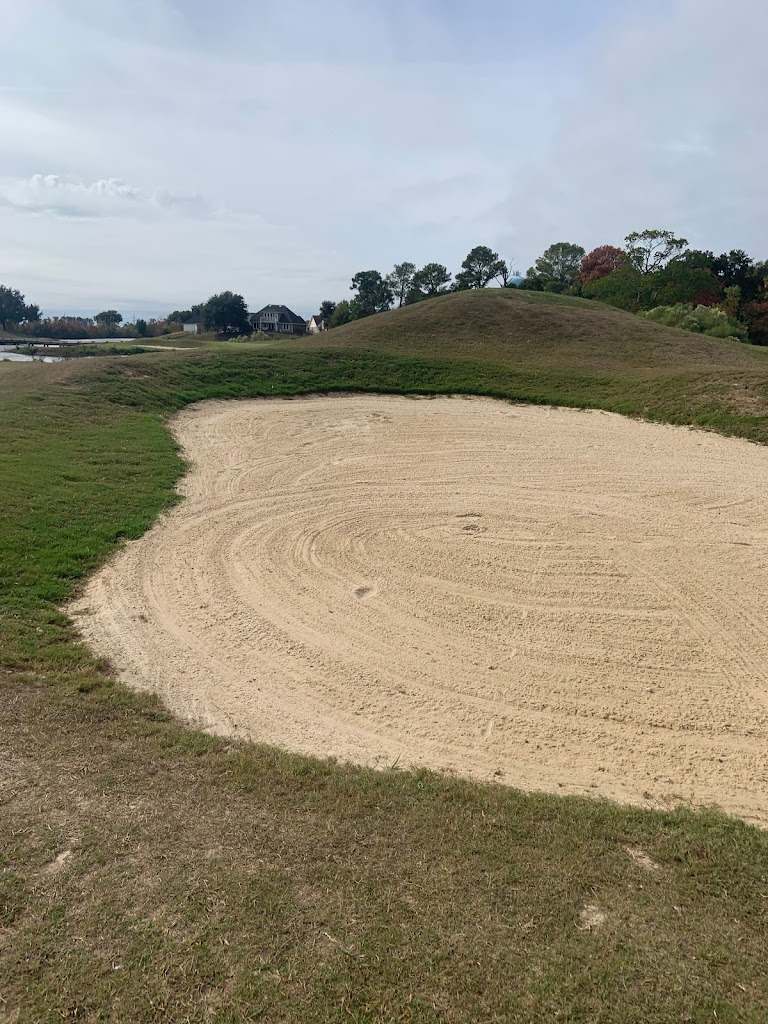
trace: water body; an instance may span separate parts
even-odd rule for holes
[[[0,351],[0,362],[8,361],[15,362],[36,362],[53,363],[62,361],[63,357],[29,355],[9,352],[8,353]]]

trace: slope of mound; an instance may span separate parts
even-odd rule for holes
[[[611,370],[657,368],[701,369],[705,367],[768,371],[768,351],[733,341],[723,341],[651,323],[639,317],[596,302],[541,293],[519,292],[508,289],[488,289],[452,294],[374,316],[297,343],[302,346],[384,351],[395,354],[463,358],[546,367]]]

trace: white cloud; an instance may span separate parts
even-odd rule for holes
[[[0,204],[16,211],[51,214],[63,217],[131,217],[151,215],[166,211],[182,210],[186,213],[198,214],[205,213],[205,204],[201,196],[176,194],[164,189],[156,189],[148,193],[117,178],[102,179],[89,183],[74,179],[66,179],[54,174],[34,174],[31,178],[22,180],[14,179],[0,180]]]

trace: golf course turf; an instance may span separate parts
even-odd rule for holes
[[[211,343],[186,351],[48,365],[0,364],[2,518],[0,533],[0,1021],[255,1021],[574,1022],[765,1021],[768,1002],[768,836],[716,812],[644,811],[583,798],[544,796],[393,767],[380,772],[293,756],[275,749],[213,738],[179,724],[154,698],[126,690],[80,642],[61,607],[122,540],[139,536],[176,500],[174,486],[185,469],[166,424],[168,415],[200,399],[341,392],[477,394],[528,402],[598,408],[674,423],[688,423],[761,442],[768,440],[768,352],[642,324],[645,338],[632,336],[634,318],[604,324],[602,307],[490,295],[446,298],[273,349],[249,343]],[[510,311],[496,305],[524,301],[540,314],[536,328],[507,333]],[[456,349],[470,314],[468,302],[481,318],[482,350]],[[563,308],[575,333],[562,352]],[[504,328],[482,328],[482,303]]]

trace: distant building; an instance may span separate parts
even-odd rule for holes
[[[200,321],[198,317],[192,317],[182,325],[185,332],[200,334],[204,333],[205,329],[204,324]]]
[[[323,318],[317,315],[312,317],[307,323],[307,333],[315,335],[324,331],[325,327]]]
[[[306,320],[298,316],[287,307],[283,305],[268,305],[258,312],[250,314],[248,318],[254,330],[266,333],[271,333],[301,335],[306,334],[308,328]]]

